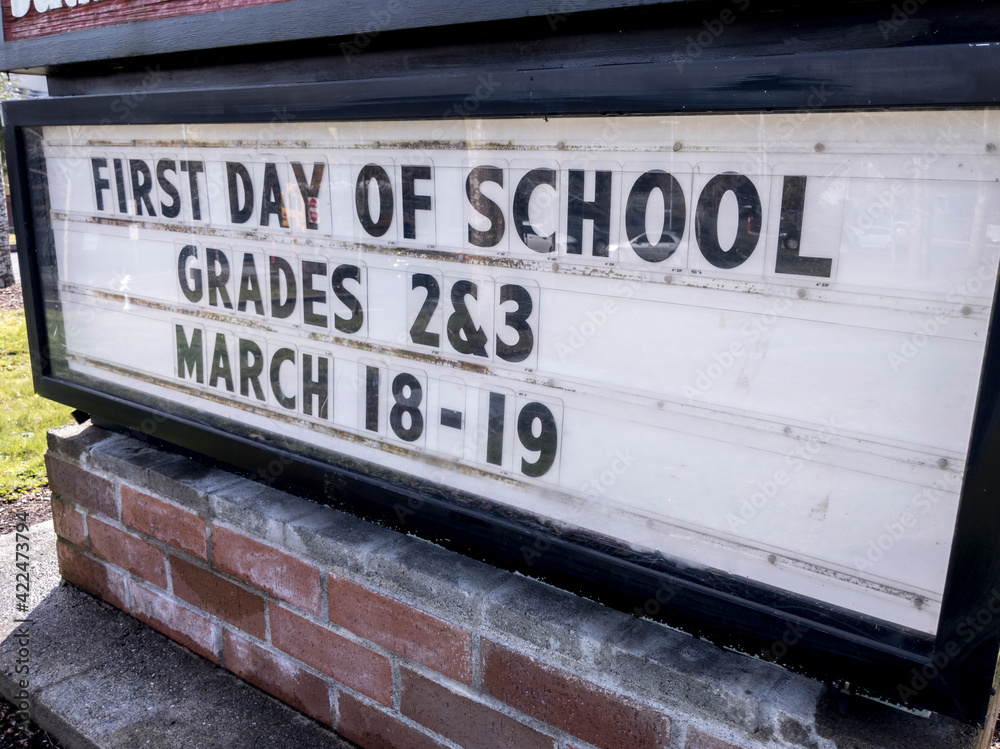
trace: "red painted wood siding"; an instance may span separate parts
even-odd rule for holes
[[[92,0],[87,4],[74,7],[59,7],[39,13],[33,4],[25,16],[18,18],[13,17],[10,0],[0,0],[2,4],[2,16],[5,41],[14,41],[42,37],[72,31],[151,20],[269,4],[289,0]]]

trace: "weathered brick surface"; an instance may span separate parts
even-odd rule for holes
[[[52,429],[47,432],[47,443],[49,451],[72,460],[78,460],[97,444],[112,437],[112,433],[86,422],[85,424],[72,424]]]
[[[175,600],[155,590],[133,582],[132,589],[132,613],[136,618],[213,662],[218,663],[219,659],[216,650],[216,625],[206,617],[182,606]]]
[[[401,713],[467,749],[553,749],[556,743],[553,739],[506,715],[443,686],[405,667],[401,671]]]
[[[115,435],[91,448],[89,455],[89,465],[116,477],[119,481],[145,487],[150,468],[169,459],[169,453],[125,435]]]
[[[329,683],[300,667],[289,658],[271,653],[248,639],[227,629],[223,633],[224,661],[227,669],[299,710],[327,725],[331,725]]]
[[[240,483],[245,480],[232,473],[205,464],[185,456],[171,455],[170,459],[150,468],[146,476],[147,483],[142,486],[153,493],[170,499],[203,516],[207,516],[209,508],[209,496],[215,491],[236,483]]]
[[[468,631],[334,575],[330,575],[328,582],[330,617],[331,621],[404,656],[457,680],[467,683],[471,682],[471,636]]]
[[[254,536],[275,544],[283,544],[286,524],[297,518],[303,517],[315,511],[316,504],[309,501],[247,479],[240,480],[213,491],[209,497],[209,505],[214,516],[218,521],[241,529]]]
[[[512,577],[511,573],[499,570],[484,563],[462,556],[429,542],[410,536],[399,536],[396,542],[360,557],[367,563],[381,590],[396,598],[409,601],[417,601],[431,613],[454,623],[473,628],[480,622],[483,610],[483,601],[487,594]]]
[[[125,573],[87,557],[80,551],[60,540],[57,544],[57,555],[61,576],[67,580],[121,609],[128,611]]]
[[[163,551],[141,539],[91,516],[88,523],[91,551],[97,556],[129,571],[162,588],[166,588],[166,575]]]
[[[549,667],[530,657],[489,641],[482,641],[483,687],[487,693],[520,710],[603,749],[616,749],[627,746],[631,749],[659,749],[669,746],[669,718],[571,674]]]
[[[685,743],[685,749],[743,749],[738,745],[721,739],[703,732],[698,729],[690,726],[687,731],[687,737]]]
[[[356,699],[342,692],[338,697],[339,720],[336,730],[340,735],[366,749],[445,749],[445,745],[415,728],[401,721],[396,717]]]
[[[196,514],[160,500],[126,485],[122,485],[121,491],[122,522],[175,548],[207,560],[207,534],[205,520]]]
[[[291,551],[313,559],[332,571],[344,571],[359,574],[364,572],[373,555],[385,547],[399,541],[400,534],[354,517],[325,506],[315,506],[312,512],[288,521],[284,530],[284,542]]]
[[[725,722],[748,734],[753,734],[761,726],[773,721],[759,695],[779,692],[790,679],[788,672],[771,663],[715,648],[705,648],[703,642],[650,621],[638,621],[633,627],[604,644],[598,666],[602,672],[622,675],[628,679],[630,689],[654,697],[666,694],[682,694],[684,702],[696,714],[725,716]],[[649,599],[656,604],[670,592],[662,588],[657,599]]]
[[[593,660],[601,655],[603,644],[617,641],[623,632],[635,623],[634,618],[534,580],[512,575],[502,586],[490,592],[485,601],[483,609],[483,623],[486,629],[501,633],[507,638],[515,638],[549,654],[561,656],[574,662],[595,665]]]
[[[118,515],[112,482],[69,463],[51,454],[47,454],[45,459],[49,483],[55,496],[72,501],[117,520]]]
[[[254,540],[243,534],[218,525],[213,525],[212,534],[214,567],[269,592],[286,601],[319,616],[321,612],[321,581],[319,568],[282,551]]]
[[[391,667],[387,658],[351,641],[280,606],[272,606],[270,613],[271,631],[271,640],[275,647],[340,682],[386,705],[392,705],[392,684]]]
[[[52,497],[51,503],[54,528],[57,535],[78,546],[85,547],[86,543],[86,538],[83,515],[79,510]]]
[[[194,606],[218,617],[260,639],[265,637],[265,601],[260,597],[210,572],[171,555],[170,562],[173,590],[176,595]]]

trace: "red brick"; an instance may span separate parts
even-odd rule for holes
[[[271,653],[238,634],[225,630],[223,634],[225,667],[242,678],[290,705],[327,725],[331,725],[329,684],[322,679],[304,670],[290,659]]]
[[[60,572],[63,578],[112,604],[117,607],[127,611],[126,577],[124,573],[86,556],[78,550],[62,541],[57,542],[57,555]]]
[[[136,618],[190,649],[215,663],[219,662],[216,642],[216,625],[206,617],[182,606],[168,596],[141,585],[132,583],[132,612]]]
[[[166,588],[166,575],[163,551],[158,548],[124,531],[109,525],[92,516],[88,519],[88,529],[92,551],[95,555],[129,571],[162,588]]]
[[[396,717],[364,703],[342,692],[338,698],[339,721],[336,730],[339,735],[366,749],[445,749],[444,745],[423,733],[418,729],[404,723]]]
[[[285,601],[317,615],[321,615],[321,581],[319,568],[284,552],[261,543],[242,534],[213,524],[212,537],[214,567],[269,592]]]
[[[503,747],[514,749],[553,749],[555,743],[553,739],[489,707],[434,682],[408,669],[401,669],[402,686],[400,711],[405,715],[467,749],[497,749]]]
[[[171,555],[170,563],[174,594],[196,607],[224,620],[261,640],[265,635],[265,601],[260,597],[210,572]]]
[[[351,641],[280,606],[272,606],[271,611],[271,641],[277,648],[338,681],[386,705],[391,705],[392,680],[390,663],[387,658]]]
[[[693,727],[689,727],[687,731],[687,736],[685,744],[686,749],[743,749],[740,746],[707,734]]]
[[[83,520],[83,514],[78,510],[52,497],[51,502],[53,521],[56,534],[66,540],[82,548],[86,547],[86,535]]]
[[[51,455],[47,454],[45,458],[49,483],[54,494],[67,501],[78,503],[117,520],[118,515],[112,482]]]
[[[197,514],[172,505],[127,486],[122,485],[121,490],[122,522],[171,546],[201,558],[207,561],[207,534],[205,521]]]
[[[331,621],[410,659],[466,684],[471,683],[471,635],[468,631],[336,576],[329,575],[329,604]]]
[[[632,749],[659,749],[669,746],[670,722],[668,717],[578,677],[542,664],[534,659],[489,641],[483,641],[483,683],[485,692],[522,711],[603,749],[618,749],[626,746]]]

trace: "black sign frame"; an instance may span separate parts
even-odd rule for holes
[[[685,570],[664,559],[640,555],[609,538],[587,533],[565,534],[532,516],[477,497],[459,496],[442,486],[402,484],[302,456],[285,445],[260,441],[237,427],[224,432],[198,423],[178,412],[163,412],[52,375],[38,256],[48,203],[28,147],[42,125],[105,125],[116,96],[93,96],[4,103],[5,133],[36,392],[105,420],[246,471],[280,459],[283,483],[308,496],[366,518],[416,534],[499,567],[515,570],[619,609],[647,617],[808,674],[840,688],[981,725],[986,718],[1000,645],[1000,498],[993,467],[1000,464],[1000,329],[991,323],[938,635],[934,638],[717,572]],[[738,59],[695,66],[679,77],[670,63],[525,71],[509,69],[492,72],[499,94],[478,103],[475,117],[555,116],[708,112],[819,111],[882,108],[996,107],[1000,101],[1000,54],[997,49],[955,44],[932,48],[899,48]],[[152,93],[130,108],[119,124],[269,122],[280,112],[285,121],[436,119],[460,106],[481,81],[480,72],[449,75],[300,84],[291,86]],[[930,81],[913,70],[934,70]],[[832,92],[818,103],[816,91]]]

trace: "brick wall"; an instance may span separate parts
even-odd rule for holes
[[[922,719],[870,703],[855,714],[836,711],[825,687],[769,664],[725,651],[644,620],[619,612],[237,476],[93,427],[53,431],[47,457],[62,576],[365,747],[407,749],[498,749],[733,749],[737,747],[950,747],[969,746],[970,731],[941,718]]]

